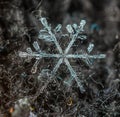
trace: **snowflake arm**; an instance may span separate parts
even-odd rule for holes
[[[81,92],[84,92],[85,90],[82,84],[81,83],[80,79],[78,78],[76,73],[73,69],[68,60],[69,59],[64,59],[64,61],[68,68],[72,77],[74,78],[76,82],[78,87],[79,87]]]
[[[63,62],[63,58],[59,59],[59,60],[55,66],[52,72],[53,75],[55,75],[58,69]]]

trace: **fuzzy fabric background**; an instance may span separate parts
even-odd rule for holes
[[[120,0],[0,0],[0,117],[119,117],[120,115]],[[63,81],[58,79],[57,77],[61,77],[63,80],[69,77],[69,74],[66,75],[66,68],[63,64],[58,70],[57,75],[54,79],[50,79],[49,77],[45,76],[38,77],[39,74],[44,65],[50,67],[54,65],[55,61],[50,59],[45,59],[40,62],[38,70],[36,74],[31,74],[31,69],[35,61],[34,59],[24,59],[19,57],[18,54],[19,51],[24,51],[28,47],[32,47],[32,42],[38,40],[38,34],[42,26],[39,20],[42,17],[46,17],[48,21],[51,25],[53,27],[60,23],[63,25],[63,29],[65,32],[65,26],[68,24],[79,23],[81,19],[85,19],[87,23],[85,28],[88,39],[82,42],[77,42],[77,44],[81,44],[83,50],[87,47],[90,42],[92,42],[95,44],[94,53],[102,53],[106,54],[106,58],[101,60],[96,60],[91,69],[80,60],[73,60],[74,62],[72,66],[76,66],[75,70],[79,73],[84,85],[86,91],[83,93],[80,92],[74,81],[71,87],[64,85]],[[50,51],[55,50],[54,45],[47,44],[44,42],[40,42],[41,48],[46,51]],[[63,38],[60,43],[63,44],[63,48],[69,42]],[[74,49],[74,46],[72,52],[80,51],[80,48]],[[52,48],[52,50],[47,50],[48,46]]]

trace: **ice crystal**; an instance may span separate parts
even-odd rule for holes
[[[68,45],[65,49],[65,50],[62,49],[59,43],[59,42],[56,37],[56,33],[61,31],[62,26],[60,23],[52,32],[52,29],[50,25],[48,23],[46,19],[47,18],[41,18],[40,20],[44,28],[40,30],[38,38],[48,42],[51,42],[55,44],[57,49],[60,52],[57,54],[52,54],[44,52],[41,50],[39,45],[37,41],[36,40],[33,44],[33,46],[36,51],[34,52],[30,49],[32,48],[27,48],[26,52],[19,52],[19,56],[22,57],[32,57],[36,59],[36,61],[32,68],[32,72],[35,73],[37,69],[37,67],[39,63],[40,59],[45,58],[57,58],[58,60],[57,64],[54,67],[51,73],[53,75],[55,75],[61,64],[63,63],[67,66],[73,80],[74,79],[76,81],[77,85],[82,93],[83,92],[85,91],[85,90],[80,79],[77,75],[77,74],[70,64],[69,59],[70,58],[77,59],[81,59],[85,61],[89,66],[92,64],[90,60],[93,59],[100,59],[105,58],[105,54],[100,54],[92,55],[90,54],[94,47],[94,44],[90,43],[87,49],[87,53],[78,54],[70,54],[68,53],[76,40],[79,39],[84,40],[86,39],[86,35],[83,35],[82,32],[84,32],[84,27],[86,23],[86,21],[82,19],[79,25],[75,24],[71,25],[70,24],[66,26],[70,40],[71,40]]]

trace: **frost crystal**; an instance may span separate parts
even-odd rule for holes
[[[42,24],[44,27],[44,29],[40,30],[38,38],[48,42],[51,42],[55,44],[57,49],[60,52],[57,54],[52,54],[46,53],[42,51],[41,50],[39,45],[37,41],[36,40],[33,44],[33,46],[36,51],[37,52],[34,52],[30,49],[32,48],[27,48],[26,52],[19,52],[19,56],[22,57],[29,57],[36,58],[36,61],[32,68],[32,73],[35,73],[37,69],[37,67],[39,63],[40,59],[45,58],[57,58],[58,60],[57,64],[54,67],[51,73],[53,75],[55,75],[58,69],[63,62],[66,66],[67,66],[73,80],[74,79],[76,81],[77,85],[82,93],[83,92],[85,91],[85,90],[83,86],[81,81],[77,75],[77,74],[74,70],[70,64],[69,60],[68,60],[69,58],[80,59],[84,60],[89,66],[92,64],[91,61],[93,59],[100,59],[105,58],[106,55],[105,54],[91,55],[90,53],[93,49],[94,48],[94,44],[90,43],[87,49],[88,53],[76,54],[68,54],[68,53],[76,40],[78,39],[85,40],[86,38],[86,36],[81,34],[84,30],[84,25],[85,27],[86,22],[85,20],[81,20],[79,27],[77,24],[69,25],[66,26],[67,32],[68,30],[70,40],[71,40],[65,50],[63,50],[60,46],[59,42],[58,42],[56,37],[55,34],[56,33],[60,31],[61,31],[62,26],[60,23],[54,30],[54,34],[52,31],[51,27],[48,23],[46,19],[47,18],[41,18],[40,20]]]

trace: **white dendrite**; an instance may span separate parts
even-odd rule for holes
[[[60,23],[52,32],[52,29],[50,25],[48,23],[46,19],[47,18],[41,18],[40,20],[42,24],[44,27],[44,29],[40,30],[38,38],[48,42],[51,42],[55,44],[57,49],[59,52],[58,54],[54,54],[46,53],[41,50],[39,45],[37,41],[36,40],[33,44],[33,48],[34,47],[36,51],[34,52],[30,49],[32,48],[27,48],[26,52],[19,52],[19,56],[22,57],[28,57],[35,58],[36,60],[35,64],[33,65],[32,70],[33,73],[36,72],[38,64],[39,64],[40,59],[45,58],[57,58],[58,60],[57,64],[54,67],[51,73],[53,75],[55,75],[61,64],[63,63],[67,66],[72,78],[73,79],[75,80],[81,92],[84,92],[85,90],[83,86],[81,81],[77,75],[77,74],[74,70],[70,64],[69,60],[67,59],[71,58],[76,59],[80,59],[84,60],[89,66],[91,63],[90,59],[100,59],[105,58],[106,55],[104,54],[92,55],[90,54],[94,47],[94,44],[90,43],[87,49],[88,53],[76,54],[68,54],[68,53],[76,40],[78,39],[85,40],[86,38],[86,36],[81,33],[84,32],[84,29],[83,29],[86,23],[86,21],[85,20],[81,20],[79,27],[77,24],[69,25],[66,26],[67,32],[68,30],[70,40],[71,40],[65,50],[64,50],[61,48],[59,43],[55,35],[58,32],[60,32],[62,27]]]

